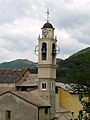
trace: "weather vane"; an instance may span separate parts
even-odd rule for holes
[[[49,9],[47,9],[47,24],[49,21],[49,16],[50,12],[49,14]]]

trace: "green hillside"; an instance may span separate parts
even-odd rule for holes
[[[82,50],[77,53],[76,53],[68,58],[69,59],[64,60],[59,62],[57,70],[57,80],[59,81],[66,82],[70,83],[69,82],[71,83],[72,81],[73,83],[90,84],[90,73],[89,75],[90,71],[90,47],[87,48]]]
[[[33,70],[34,69],[36,68],[36,64],[33,62],[26,59],[18,59],[16,60],[8,62],[5,62],[0,64],[0,68],[20,68],[27,67]]]
[[[65,60],[63,60],[59,58],[57,58],[57,81],[60,81],[69,83],[73,82],[74,83],[78,83],[78,82],[82,84],[84,83],[85,84],[89,84],[90,82],[90,73],[89,75],[90,71],[90,47],[87,48],[82,50],[76,53]],[[9,62],[5,62],[0,64],[0,68],[18,68],[29,67],[33,73],[37,73],[36,63],[33,62],[26,59],[19,59]]]

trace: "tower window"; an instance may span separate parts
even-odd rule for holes
[[[55,86],[53,82],[51,84],[51,90],[54,90],[55,88]]]
[[[41,84],[41,88],[42,90],[46,90],[47,88],[47,83],[46,82],[42,82]]]
[[[46,60],[47,52],[47,45],[44,41],[44,43],[42,43],[42,50],[41,48],[42,54],[42,60]]]
[[[6,110],[5,113],[5,120],[11,120],[11,111],[10,110]]]

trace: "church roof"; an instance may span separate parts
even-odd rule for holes
[[[42,28],[42,29],[45,28],[50,28],[54,29],[52,24],[48,22],[44,24]]]
[[[56,108],[56,113],[67,113],[71,111],[61,106],[60,106]]]
[[[62,112],[59,116],[59,120],[70,120],[70,116],[66,115],[68,114],[62,114]],[[72,119],[71,118],[71,120],[72,120]]]
[[[24,80],[24,81],[20,83],[19,81],[19,84],[15,85],[18,86],[38,86],[38,74],[29,74]]]
[[[16,68],[18,69],[8,68],[1,68],[0,71],[0,83],[14,83],[21,78],[22,74],[23,76],[24,74],[29,68],[24,68],[20,69]]]
[[[18,97],[21,99],[22,99],[27,102],[31,104],[40,108],[51,107],[51,105],[45,101],[45,100],[38,96],[33,94],[30,92],[14,91],[9,91],[5,92],[1,94],[0,95],[1,96],[6,94],[10,94],[9,93]]]

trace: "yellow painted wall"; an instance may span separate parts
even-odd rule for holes
[[[75,112],[74,113],[75,118],[78,118],[78,114],[79,110],[83,109],[82,108],[82,104],[79,102],[79,98],[78,94],[71,94],[67,91],[62,88],[60,88],[59,97],[60,102],[59,100],[60,106],[61,106],[71,111],[71,112]]]

